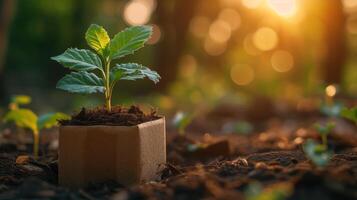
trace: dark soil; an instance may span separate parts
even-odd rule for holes
[[[155,113],[157,112],[153,110],[147,114],[142,111],[139,107],[135,106],[131,106],[130,108],[126,108],[119,106],[114,106],[110,112],[104,107],[100,107],[92,109],[87,109],[83,108],[79,113],[72,116],[70,120],[64,120],[60,121],[60,124],[66,126],[74,125],[83,126],[101,125],[120,126],[134,126],[146,122],[155,120],[161,118]]]
[[[187,200],[204,199],[211,200],[215,199],[224,200],[260,200],[264,199],[271,200],[342,200],[357,199],[357,131],[354,125],[342,120],[336,120],[336,128],[328,137],[329,148],[335,152],[326,168],[315,167],[306,157],[302,149],[302,145],[309,137],[319,142],[319,136],[314,129],[309,127],[313,123],[327,118],[309,118],[305,117],[289,119],[273,119],[254,124],[264,130],[245,135],[235,134],[213,134],[201,132],[191,132],[184,136],[178,136],[172,127],[168,127],[167,140],[167,156],[168,160],[163,170],[159,172],[160,179],[149,182],[127,187],[113,181],[94,184],[77,190],[71,190],[57,184],[57,153],[55,148],[51,150],[52,143],[56,141],[55,133],[42,134],[43,150],[39,160],[24,157],[20,159],[19,155],[29,155],[31,151],[31,145],[27,145],[27,151],[23,150],[24,143],[16,139],[17,134],[0,134],[0,199],[61,199],[85,200],[104,199],[120,200],[161,199]],[[73,119],[86,119],[85,122],[91,121],[91,111],[83,110],[82,117],[74,116]],[[143,113],[134,107],[125,111],[126,115],[130,113]]]

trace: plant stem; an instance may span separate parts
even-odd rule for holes
[[[39,134],[39,130],[38,132],[37,130],[33,132],[34,141],[33,146],[33,150],[35,159],[38,159],[39,155],[39,144],[40,140],[39,142],[40,139]]]
[[[109,112],[111,111],[111,95],[112,91],[111,93],[110,80],[110,61],[107,60],[106,62],[105,69],[105,86],[106,90],[105,94],[106,102],[106,107]]]

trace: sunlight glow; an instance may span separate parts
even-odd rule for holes
[[[271,63],[274,70],[278,72],[286,72],[292,69],[294,65],[294,59],[292,55],[287,51],[279,50],[274,52],[271,58]]]
[[[262,1],[263,0],[242,0],[243,7],[244,5],[246,8],[253,9],[257,8],[261,5]]]
[[[346,9],[348,9],[352,8],[357,7],[357,1],[355,0],[343,0],[343,4]]]
[[[277,14],[281,16],[288,17],[292,16],[296,13],[297,9],[297,4],[296,0],[268,0],[268,4]]]
[[[235,84],[236,83],[237,85],[241,85],[241,86],[250,84],[254,79],[255,75],[255,73],[253,69],[250,66],[246,65],[237,65],[233,67],[232,68],[230,72],[231,78]]]
[[[268,51],[273,49],[277,46],[278,42],[278,38],[277,34],[273,29],[266,27],[262,27],[255,32],[253,36],[253,42],[256,47],[260,50],[264,51]]]

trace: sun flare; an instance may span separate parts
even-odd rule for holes
[[[269,7],[273,9],[278,15],[286,17],[290,17],[296,14],[297,8],[297,4],[296,0],[268,0],[268,3]]]

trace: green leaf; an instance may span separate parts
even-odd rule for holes
[[[71,117],[63,113],[58,112],[56,113],[50,113],[42,115],[38,118],[37,125],[39,129],[40,130],[44,128],[46,128],[47,129],[57,125],[58,124],[58,120],[63,120],[68,119]]]
[[[343,108],[341,112],[341,116],[354,122],[357,123],[357,107],[355,107],[350,109],[346,108]]]
[[[72,72],[72,73],[65,76],[60,80],[58,82],[56,88],[60,89],[75,93],[83,93],[87,94],[101,92],[99,93],[103,93],[105,90],[104,84],[102,79],[98,77],[93,73],[90,73],[83,71],[79,72]]]
[[[249,184],[248,184],[244,192],[245,199],[248,200],[283,200],[288,199],[291,195],[293,191],[293,186],[289,183],[275,184],[264,187],[261,183],[256,181],[253,181]]]
[[[38,131],[37,122],[37,115],[30,110],[28,109],[15,109],[17,110],[12,110],[7,113],[4,118],[4,121],[7,122],[11,122],[15,123],[18,127],[31,129],[33,132],[37,132]]]
[[[332,156],[332,153],[324,148],[323,146],[310,139],[306,141],[303,146],[303,149],[306,155],[316,166],[323,167],[327,165],[330,160]]]
[[[324,125],[322,124],[318,124],[318,123],[314,125],[316,130],[317,130],[320,135],[326,135],[330,134],[335,127],[335,124],[332,122],[330,122]]]
[[[113,59],[117,59],[133,53],[137,50],[143,47],[144,45],[150,37],[152,33],[152,27],[150,26],[133,26],[122,31],[115,35],[113,39],[110,42],[109,46],[110,54],[110,58]]]
[[[205,149],[207,146],[207,145],[200,143],[196,143],[198,144],[188,144],[187,147],[187,151],[191,152],[195,152],[199,150]]]
[[[96,69],[98,69],[102,70],[102,63],[100,59],[96,54],[89,50],[84,49],[70,48],[69,48],[62,54],[58,56],[54,57],[52,57],[52,59],[58,62],[63,65],[63,66],[72,70],[81,71],[88,71]]]
[[[85,38],[87,42],[87,44],[101,55],[103,55],[105,50],[107,46],[110,41],[110,39],[105,29],[101,26],[94,24],[92,24],[88,29],[85,35]]]
[[[150,70],[150,69],[139,64],[133,63],[128,63],[124,64],[116,64],[111,70],[111,79],[112,81],[123,80],[133,80],[142,79],[146,77],[155,83],[158,83],[160,78],[159,74],[157,72]]]
[[[320,108],[320,111],[324,114],[331,117],[335,117],[339,116],[341,111],[343,107],[343,104],[339,102],[336,102],[331,105],[326,103],[322,104]]]
[[[174,126],[178,129],[180,135],[184,135],[185,134],[185,130],[188,125],[191,124],[191,123],[193,119],[193,114],[188,114],[180,111],[179,113],[178,111],[174,117],[172,122]]]
[[[19,105],[26,105],[31,103],[31,97],[26,95],[15,95],[17,96],[13,96],[11,99],[11,103],[13,103]]]

